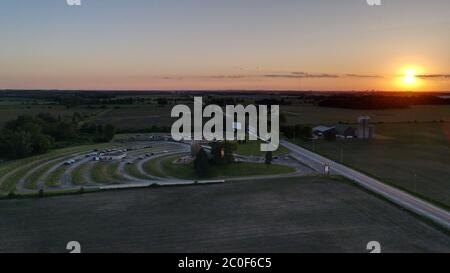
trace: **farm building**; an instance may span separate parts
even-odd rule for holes
[[[321,125],[321,126],[314,127],[312,130],[314,135],[319,136],[319,137],[323,136],[328,133],[334,129],[334,127],[330,127],[324,126]]]
[[[336,136],[342,138],[355,138],[356,136],[356,130],[352,127],[348,125],[340,123],[339,123],[334,127],[336,132]]]
[[[375,131],[375,127],[370,125],[370,117],[366,116],[360,116],[358,119],[358,127],[357,134],[358,138],[363,139],[370,139],[374,138]]]

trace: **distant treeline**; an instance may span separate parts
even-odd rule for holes
[[[191,91],[155,91],[151,92],[141,91],[79,91],[11,90],[0,90],[0,100],[16,99],[33,100],[36,104],[36,100],[44,100],[49,104],[64,105],[69,108],[80,106],[90,106],[101,105],[105,107],[109,105],[156,104],[162,106],[177,104],[181,101],[192,101],[194,96],[203,96],[205,104],[215,104],[220,106],[241,104],[274,105],[313,104],[325,107],[332,107],[354,109],[380,109],[407,108],[413,105],[441,105],[450,104],[450,99],[443,96],[447,94],[428,93],[374,92],[339,92],[264,92],[260,91],[234,92],[227,92],[205,91],[201,92]]]
[[[0,154],[2,159],[17,159],[39,154],[47,153],[48,149],[65,147],[70,145],[97,142],[108,142],[114,137],[115,129],[113,125],[108,124],[103,126],[84,122],[80,114],[75,113],[70,117],[60,118],[62,117],[54,117],[47,113],[42,113],[36,116],[20,116],[16,119],[6,123],[0,132]]]
[[[318,103],[319,106],[324,107],[344,108],[351,109],[401,109],[408,108],[414,105],[446,105],[450,104],[450,99],[441,98],[436,96],[427,95],[415,96],[398,96],[368,95],[363,96],[345,95],[336,95],[325,98]]]

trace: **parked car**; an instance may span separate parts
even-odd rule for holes
[[[65,164],[66,166],[71,165],[75,163],[75,160],[71,159],[73,160],[68,160],[64,162],[64,166]]]

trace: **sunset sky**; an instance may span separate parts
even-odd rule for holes
[[[69,7],[64,0],[1,0],[0,5],[0,89],[82,89],[185,90],[189,89],[286,90],[358,90],[415,91],[450,91],[450,0],[382,0],[384,6],[372,7],[363,0],[221,0],[82,0],[81,7]]]

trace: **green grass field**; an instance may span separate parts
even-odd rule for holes
[[[49,187],[56,187],[60,185],[61,184],[60,180],[67,168],[67,166],[62,165],[49,175],[45,180],[45,185]]]
[[[73,113],[77,112],[84,116],[84,115],[88,115],[93,114],[95,110],[84,107],[77,107],[68,109],[64,106],[58,105],[23,105],[20,103],[15,102],[8,103],[4,102],[0,107],[0,126],[2,126],[7,122],[15,119],[20,115],[28,115],[35,116],[41,113],[49,113],[55,116],[73,115]]]
[[[159,159],[150,160],[152,161],[145,165],[148,166],[148,172],[154,175],[162,174],[165,177],[173,177],[181,179],[195,180],[206,179],[227,178],[266,175],[270,175],[290,173],[295,171],[295,169],[286,166],[278,165],[270,165],[254,163],[237,163],[220,166],[211,166],[208,176],[203,177],[199,177],[196,172],[192,164],[174,164],[173,161],[180,156],[178,155],[174,156],[170,156]],[[160,164],[157,164],[157,160],[159,160]]]
[[[367,110],[320,107],[312,105],[293,105],[291,106],[282,106],[280,111],[286,115],[288,125],[289,124],[309,124],[313,125],[326,124],[334,124],[339,121],[349,123],[357,123],[358,116],[367,115],[371,117],[371,122],[382,122],[389,123],[393,122],[436,121],[444,120],[445,121],[450,121],[450,105],[432,106],[433,105],[414,106],[408,109]]]
[[[8,193],[16,189],[16,183],[30,170],[42,164],[40,168],[30,175],[30,176],[25,182],[26,188],[34,189],[38,179],[45,171],[55,164],[59,164],[57,162],[48,166],[44,163],[48,161],[62,157],[70,157],[71,155],[89,151],[93,149],[100,149],[117,147],[117,144],[105,143],[104,144],[90,145],[85,145],[61,149],[53,150],[48,153],[23,159],[5,162],[0,164],[0,193]],[[46,181],[51,184],[56,183],[55,181],[51,182]]]
[[[266,153],[261,151],[261,141],[248,141],[245,143],[238,143],[237,146],[237,150],[234,152],[237,154],[247,156],[264,156],[265,154]],[[277,156],[288,152],[288,149],[280,145],[277,151],[273,152],[273,156]]]
[[[87,182],[84,176],[88,171],[88,164],[81,164],[81,165],[74,169],[71,174],[72,184],[77,185],[86,185],[87,183]]]
[[[118,173],[118,168],[119,162],[98,162],[92,167],[91,172],[91,177],[94,182],[101,184],[111,184],[118,183],[121,179],[120,180],[120,176]]]
[[[140,172],[139,171],[137,167],[137,166],[136,162],[135,164],[127,164],[125,165],[125,169],[126,173],[127,173],[132,176],[141,179],[149,179],[148,177],[144,175]]]
[[[42,166],[37,170],[32,173],[26,180],[24,185],[26,189],[36,189],[38,185],[39,179],[55,164],[49,163]]]
[[[120,108],[114,108],[97,116],[96,121],[103,124],[109,123],[120,129],[147,129],[154,125],[159,126],[171,126],[171,125],[175,119],[170,117],[171,106],[160,107],[155,105],[121,105]]]
[[[450,207],[450,123],[402,123],[400,124],[382,124],[376,125],[376,132],[377,138],[369,141],[357,140],[340,140],[336,142],[316,141],[315,146],[311,143],[300,143],[305,147],[334,160],[345,164],[381,179],[385,182],[406,190],[447,207]]]

